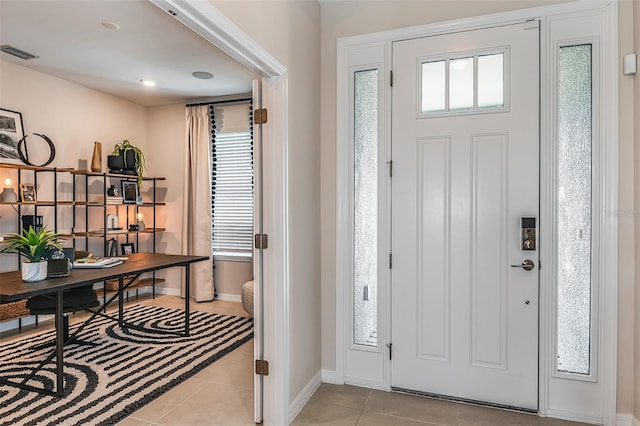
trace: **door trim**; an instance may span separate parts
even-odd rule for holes
[[[600,224],[602,231],[598,249],[603,253],[599,272],[602,282],[597,333],[600,337],[600,364],[602,403],[602,420],[607,425],[614,425],[616,420],[617,384],[617,307],[618,281],[618,219],[615,213],[618,209],[618,7],[615,1],[599,0],[592,2],[572,2],[400,29],[339,39],[337,45],[337,136],[336,250],[336,362],[335,383],[345,383],[346,365],[346,352],[349,346],[344,328],[349,320],[349,288],[351,264],[349,253],[350,238],[349,207],[351,191],[349,184],[350,160],[348,143],[349,125],[348,78],[350,58],[361,50],[377,46],[385,50],[386,68],[390,69],[391,43],[396,40],[469,30],[513,23],[536,18],[541,19],[541,111],[549,111],[553,101],[547,79],[550,54],[546,21],[553,15],[593,13],[601,13],[605,30],[602,42],[605,55],[599,66],[603,73],[602,124],[602,136],[608,141],[602,148],[602,168],[600,176],[603,192],[603,211],[607,213]],[[549,386],[552,327],[548,320],[549,306],[542,305],[549,302],[549,276],[541,276],[541,295],[540,326],[539,413],[544,416],[549,415],[586,421],[576,413],[554,410],[547,390]],[[385,84],[385,99],[380,120],[388,123],[390,119],[390,87]],[[541,146],[548,140],[551,123],[545,115],[541,113]],[[382,282],[383,315],[390,311],[389,281]],[[385,320],[377,337],[385,343],[389,341],[390,323],[389,315],[385,315]],[[384,389],[390,390],[390,370],[387,360],[383,367]],[[390,133],[384,131],[382,145],[390,149]],[[386,235],[391,229],[388,222],[380,232]],[[541,211],[548,208],[548,202],[541,200]],[[382,252],[389,253],[389,245],[381,247]],[[549,234],[549,230],[541,227],[540,231]]]
[[[288,188],[287,163],[288,139],[287,68],[211,4],[200,0],[147,0],[166,12],[173,11],[171,15],[184,25],[204,38],[242,64],[263,77],[263,106],[269,109],[269,125],[263,129],[263,143],[271,148],[263,156],[263,232],[270,235],[269,249],[263,254],[263,287],[264,303],[263,330],[268,339],[264,339],[264,355],[271,365],[271,374],[264,379],[263,420],[264,425],[276,425],[289,424],[289,337],[288,214]]]

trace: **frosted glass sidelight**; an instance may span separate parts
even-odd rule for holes
[[[557,217],[557,367],[558,371],[582,374],[589,374],[591,370],[590,348],[592,315],[591,310],[591,248],[592,230],[591,225],[592,183],[592,102],[591,45],[580,45],[559,48],[558,108],[558,172]]]
[[[377,347],[377,334],[378,234],[378,77],[378,69],[354,72],[354,229],[353,324],[353,344]]]
[[[477,104],[478,108],[487,108],[504,107],[504,53],[497,54],[478,56],[477,62],[478,66],[478,97]]]
[[[449,65],[449,108],[451,111],[473,109],[474,105],[474,57],[467,57],[469,58],[451,59]]]
[[[428,62],[422,64],[422,80],[421,84],[422,90],[421,109],[422,113],[445,112],[445,93],[446,89],[445,62],[443,59],[442,61]]]

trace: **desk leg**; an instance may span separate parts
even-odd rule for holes
[[[56,395],[59,397],[64,394],[64,382],[63,361],[64,339],[64,329],[63,294],[62,290],[56,293],[56,308],[55,319],[56,341]]]
[[[123,278],[121,275],[118,280],[119,280],[118,287],[119,288],[118,293],[119,312],[118,316],[119,320],[119,326],[122,327],[123,325],[123,289],[124,285],[123,282]]]
[[[185,266],[185,336],[190,336],[189,329],[190,307],[190,263]]]

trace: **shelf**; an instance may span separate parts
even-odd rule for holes
[[[124,291],[128,291],[146,287],[152,286],[154,282],[154,278],[148,277],[134,280],[133,284]],[[105,282],[105,286],[107,289],[107,294],[112,294],[116,293],[118,286],[118,280],[108,280]],[[165,282],[165,279],[159,278],[155,278],[155,285],[160,284]],[[127,281],[126,276],[124,280],[125,284]]]
[[[71,201],[58,201],[57,203],[53,201],[39,201],[35,203],[11,202],[0,202],[0,205],[26,206],[49,207],[55,207],[56,205],[61,206],[59,205],[70,206],[77,205],[77,202]]]
[[[38,171],[61,172],[69,172],[73,173],[75,169],[71,168],[61,168],[51,167],[31,166],[23,164],[1,163],[0,161],[0,168],[20,170]]]
[[[167,230],[164,228],[146,228],[142,231],[130,231],[124,230],[116,232],[112,232],[104,233],[100,231],[79,232],[73,233],[73,237],[89,237],[100,238],[119,235],[124,235],[147,234],[151,234],[155,232],[163,232]]]
[[[107,204],[96,201],[90,201],[88,202],[76,202],[76,205],[81,205],[85,205],[89,207],[96,207],[113,206],[144,207],[163,206],[167,204],[164,202],[160,202],[154,203],[150,202],[146,202],[142,204],[130,203],[107,203]],[[83,203],[79,204],[78,203]]]
[[[92,177],[109,177],[126,179],[133,180],[137,180],[139,176],[135,175],[120,174],[108,173],[99,173],[93,172],[89,170],[76,170],[70,169],[71,173],[77,175]],[[147,177],[143,176],[142,181],[158,180],[166,180],[166,177]]]

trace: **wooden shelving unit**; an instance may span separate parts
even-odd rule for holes
[[[107,173],[95,173],[88,170],[78,170],[71,168],[42,167],[0,162],[0,169],[11,170],[14,191],[18,194],[18,202],[0,202],[0,215],[5,215],[5,209],[16,215],[16,225],[9,229],[0,229],[0,235],[10,232],[20,232],[22,227],[21,218],[27,211],[29,216],[37,216],[40,208],[53,209],[53,218],[43,225],[61,235],[62,239],[70,239],[75,249],[80,241],[84,241],[84,250],[88,249],[90,240],[102,239],[102,252],[94,253],[97,257],[107,255],[107,241],[115,237],[120,242],[134,242],[138,252],[141,238],[151,238],[150,247],[156,252],[157,234],[166,230],[156,225],[157,208],[167,203],[157,201],[157,182],[167,180],[163,177],[143,177],[141,186],[149,192],[142,204],[113,204],[101,202],[107,199],[108,184],[123,180],[137,182],[137,176]],[[124,210],[126,218],[122,232],[103,232],[107,227],[107,215]],[[47,190],[38,190],[35,203],[24,203],[19,200],[19,188],[21,183],[32,183],[36,188],[43,187]],[[60,200],[59,179],[60,173],[68,173],[72,182],[71,199]],[[72,225],[71,229],[60,230],[59,210],[64,207],[71,210]],[[139,280],[132,289],[152,286],[155,296],[155,284],[165,281],[155,277],[154,273]],[[144,213],[145,229],[138,231],[128,231],[129,226],[139,211]],[[101,222],[101,226],[91,226],[96,220]],[[40,193],[46,194],[46,198],[40,198]],[[16,263],[20,269],[19,257]]]

